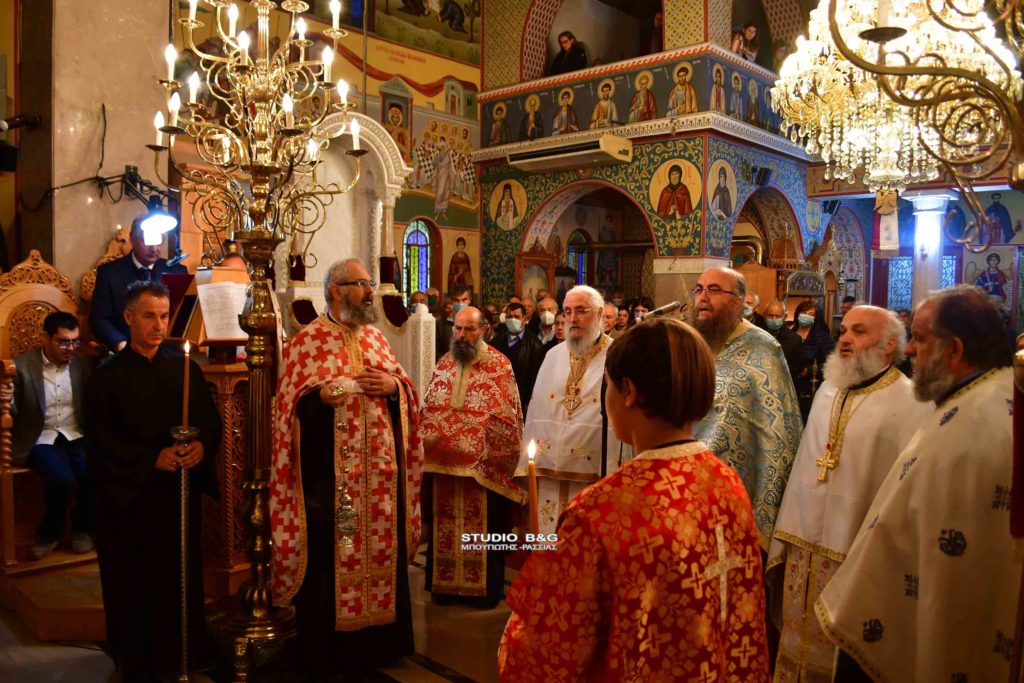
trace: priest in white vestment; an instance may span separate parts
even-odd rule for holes
[[[1012,454],[1012,373],[1009,343],[997,308],[975,287],[961,286],[933,294],[916,310],[907,354],[913,358],[915,395],[921,400],[935,401],[935,408],[894,463],[873,502],[841,567],[823,591],[814,608],[825,632],[841,650],[836,680],[867,673],[874,681],[897,683],[1008,681],[1021,569],[1020,561],[1015,559],[1009,525]]]
[[[782,632],[773,680],[777,683],[832,683],[837,648],[823,633],[812,608],[822,590],[841,565],[875,495],[895,459],[933,408],[932,403],[915,400],[912,384],[895,366],[903,357],[906,338],[904,325],[894,313],[872,306],[863,305],[850,310],[842,320],[838,345],[825,364],[825,380],[815,397],[786,488],[769,552],[767,567],[775,601],[781,600],[781,616],[774,614]]]
[[[730,268],[711,268],[702,273],[691,293],[694,297],[695,325],[716,355],[716,392],[713,409],[694,427],[695,435],[740,475],[751,499],[762,550],[767,552],[793,460],[799,444],[801,421],[795,390],[781,347],[771,335],[742,318],[743,303],[747,290],[745,276]]]
[[[526,445],[533,439],[537,445],[538,505],[540,533],[554,533],[560,514],[576,494],[602,476],[602,430],[608,433],[608,450],[605,463],[606,474],[615,471],[629,453],[607,428],[601,413],[601,391],[606,353],[611,340],[602,331],[603,298],[594,288],[579,285],[568,291],[563,303],[567,329],[566,341],[549,350],[538,373],[523,434],[523,446],[516,476],[527,476],[528,466]]]

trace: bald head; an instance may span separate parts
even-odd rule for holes
[[[455,315],[454,321],[455,325],[466,326],[480,325],[482,322],[482,312],[477,308],[473,306],[466,306]]]
[[[878,353],[883,353],[887,365],[902,360],[906,337],[903,324],[895,314],[882,308],[869,305],[862,305],[851,308],[842,319],[837,349],[840,357],[849,358],[874,350]]]
[[[782,303],[778,301],[773,301],[765,308],[765,317],[773,317],[784,318],[784,314],[785,312]]]
[[[483,349],[486,344],[483,339],[484,323],[482,312],[474,306],[466,306],[455,315],[452,333],[451,348],[452,357],[460,364],[466,364],[476,357]]]

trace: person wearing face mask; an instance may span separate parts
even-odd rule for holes
[[[555,338],[554,323],[555,325],[555,317],[558,311],[558,305],[555,299],[547,297],[540,301],[538,308],[539,329],[537,334],[539,339],[544,347],[545,353],[558,342]]]
[[[626,301],[624,293],[621,289],[616,289],[612,294],[611,299],[611,303],[615,304],[620,309],[626,306]]]
[[[429,306],[428,296],[422,291],[416,291],[410,295],[409,302],[409,311],[410,315],[414,314],[419,303]]]
[[[471,289],[467,286],[461,285],[454,288],[449,294],[449,302],[451,306],[451,312],[437,323],[435,330],[435,354],[436,360],[440,360],[450,347],[452,336],[452,330],[455,316],[460,311],[469,306],[471,302]]]
[[[426,290],[428,308],[433,316],[437,319],[441,319],[441,299],[439,289],[432,287]]]
[[[618,309],[613,303],[605,303],[602,312],[602,331],[614,340],[623,334],[615,329],[618,316]]]
[[[746,294],[744,301],[743,314],[743,318],[749,322],[762,329],[767,329],[765,317],[756,310],[760,303],[759,295],[754,292],[750,291]]]
[[[515,377],[524,416],[528,410],[528,405],[532,395],[538,372],[545,355],[544,347],[536,335],[527,332],[524,323],[526,317],[524,305],[518,303],[510,303],[506,308],[505,326],[508,333],[496,339],[493,346],[510,360]]]
[[[646,314],[654,308],[654,302],[648,297],[640,297],[631,301],[628,327],[631,327],[641,321]]]
[[[797,307],[794,316],[796,323],[796,332],[802,343],[803,368],[794,381],[798,396],[802,420],[806,422],[816,392],[823,380],[825,363],[834,346],[831,336],[814,301],[802,301]]]
[[[790,374],[795,383],[796,377],[804,370],[804,364],[801,338],[785,324],[785,310],[781,302],[775,301],[766,307],[765,312],[766,329],[778,342],[781,347],[788,366]]]

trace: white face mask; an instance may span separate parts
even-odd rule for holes
[[[498,318],[499,322],[499,323],[504,324],[506,321],[506,317],[505,313],[501,313]]]
[[[555,313],[548,311],[543,311],[540,316],[540,321],[543,326],[550,326],[554,324],[555,318]]]
[[[511,334],[516,335],[522,330],[522,321],[518,319],[514,318],[508,318],[505,320],[505,324],[508,330]]]

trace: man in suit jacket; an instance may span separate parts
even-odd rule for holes
[[[85,461],[84,436],[82,420],[84,413],[84,389],[90,368],[88,360],[77,354],[79,342],[79,326],[76,316],[66,312],[53,312],[43,322],[44,340],[43,348],[19,355],[14,360],[17,371],[13,385],[3,384],[2,392],[13,401],[14,422],[12,438],[12,460],[16,465],[29,467],[44,479],[46,511],[37,532],[37,541],[28,551],[32,559],[40,560],[54,549],[65,530],[68,503],[74,493],[78,503],[72,512],[72,551],[79,553],[89,552],[94,547],[91,536],[92,522],[91,487]]]
[[[524,416],[531,398],[538,373],[546,352],[538,337],[524,328],[525,308],[521,303],[509,303],[506,308],[506,326],[509,333],[494,340],[492,346],[510,359],[523,408]]]
[[[127,288],[133,282],[141,280],[160,281],[164,273],[187,273],[185,266],[178,264],[171,266],[159,255],[164,245],[145,246],[139,218],[133,223],[130,235],[132,253],[98,267],[90,319],[90,328],[97,340],[113,351],[120,351],[128,342],[128,327],[123,314]]]

